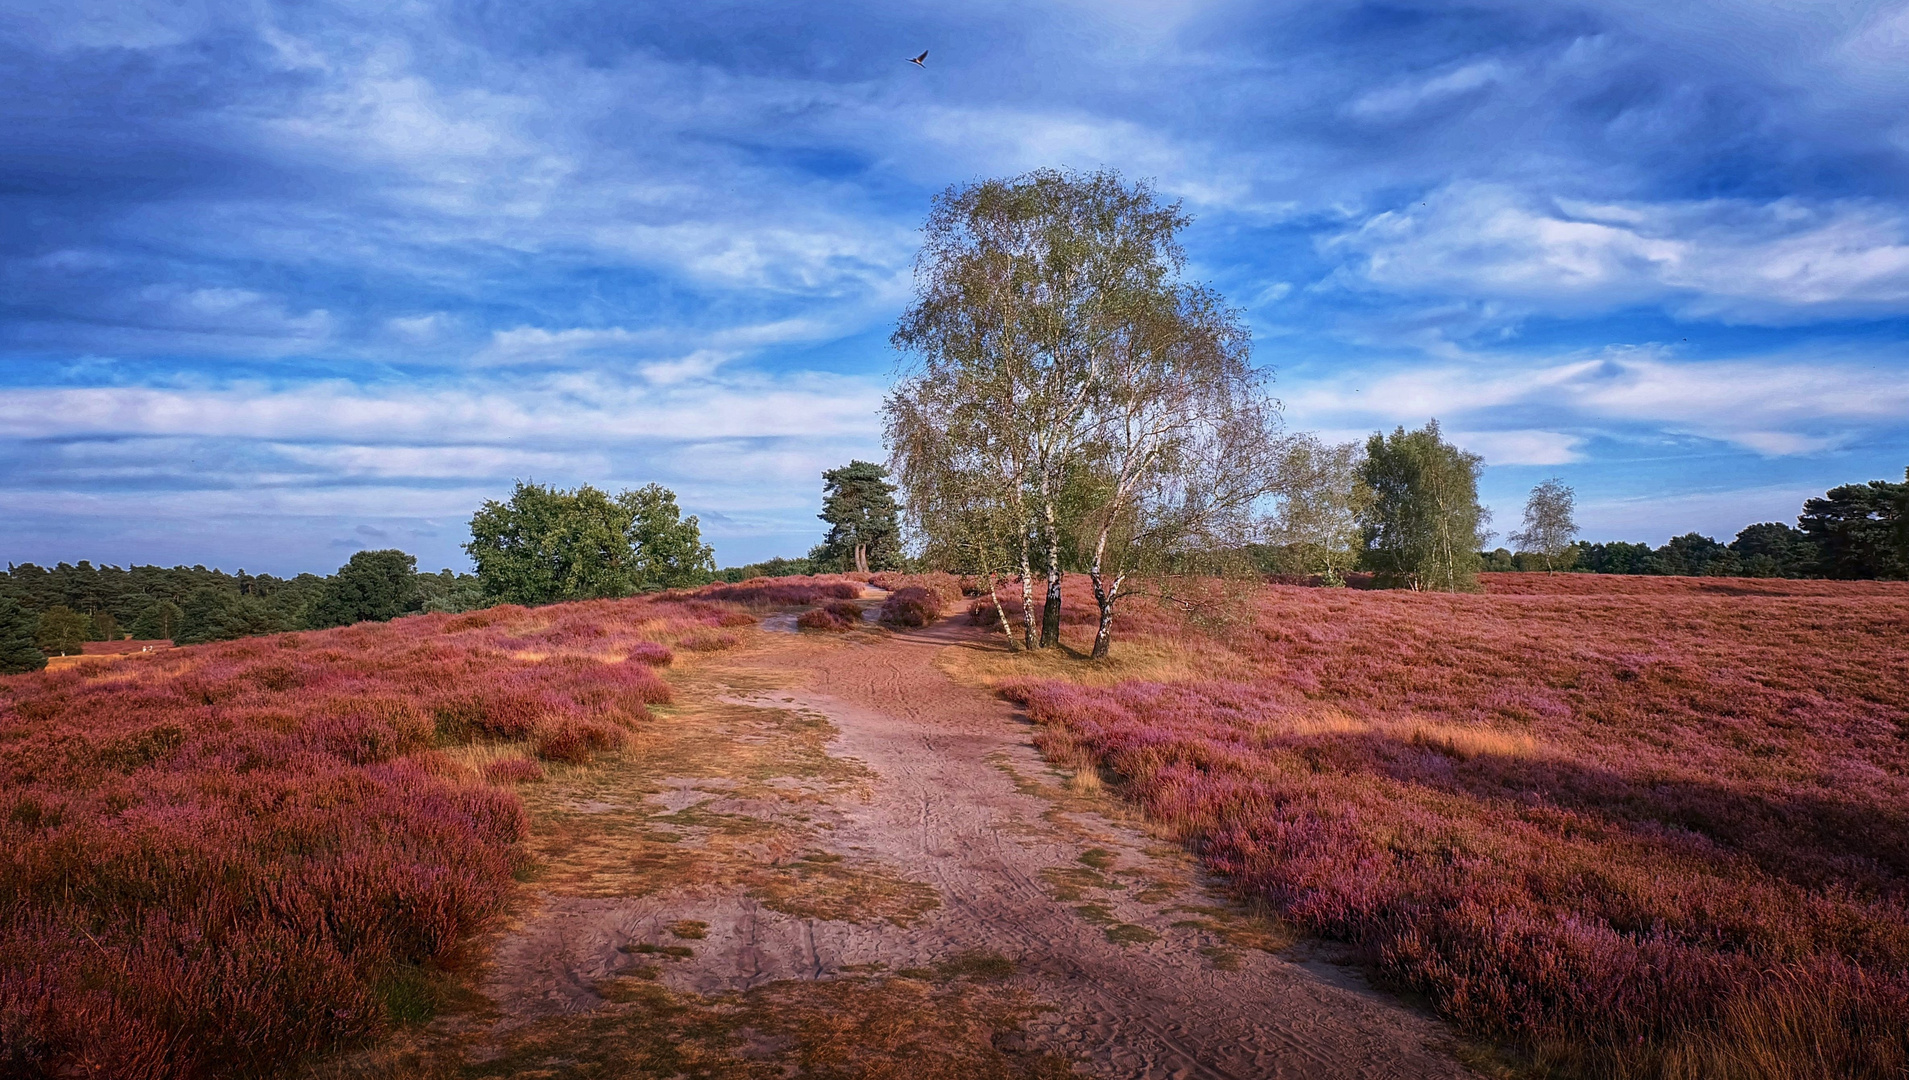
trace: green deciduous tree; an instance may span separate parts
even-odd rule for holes
[[[329,578],[305,615],[305,624],[311,628],[342,626],[364,621],[387,621],[400,615],[419,610],[422,602],[413,556],[395,548],[357,552]]]
[[[1424,428],[1410,433],[1400,426],[1391,436],[1376,433],[1368,439],[1362,475],[1373,496],[1364,517],[1365,561],[1382,579],[1411,588],[1444,591],[1475,590],[1480,550],[1488,539],[1488,512],[1477,502],[1476,483],[1484,461],[1477,455],[1463,451],[1444,441],[1435,419]]]
[[[1128,185],[1110,171],[1086,175],[1043,170],[1018,177],[951,187],[935,198],[916,265],[916,296],[892,336],[895,346],[920,360],[889,398],[887,421],[892,446],[905,453],[942,443],[928,458],[974,473],[958,486],[969,491],[991,490],[988,498],[1017,517],[1014,539],[1028,627],[1041,623],[1029,646],[1058,643],[1063,546],[1078,524],[1064,520],[1064,498],[1093,434],[1094,392],[1104,367],[1141,315],[1170,293],[1184,256],[1174,236],[1188,221],[1177,205],[1159,205],[1147,184]],[[896,458],[905,500],[916,497],[910,483],[922,470]],[[1046,576],[1046,601],[1037,608],[1032,586],[1037,563]]]
[[[481,607],[484,602],[483,592],[476,576],[471,574],[455,574],[446,567],[436,574],[419,574],[416,579],[422,601],[421,610],[426,612],[459,613]]]
[[[1534,487],[1528,497],[1523,516],[1523,528],[1511,534],[1510,538],[1520,551],[1538,556],[1547,571],[1568,569],[1575,554],[1575,539],[1578,528],[1574,519],[1575,493],[1558,478],[1551,478]]]
[[[15,674],[41,670],[47,665],[47,658],[35,642],[39,618],[11,599],[0,597],[0,674]]]
[[[711,580],[715,572],[713,549],[702,542],[698,517],[682,515],[672,491],[654,483],[618,494],[616,502],[629,516],[630,523],[625,532],[634,554],[633,591],[646,592],[704,584]]]
[[[169,601],[156,601],[146,606],[132,625],[132,636],[139,640],[171,640],[178,636],[183,618],[183,611],[179,605]]]
[[[1013,178],[952,187],[935,199],[916,264],[916,295],[891,340],[917,361],[887,400],[886,427],[894,469],[925,552],[963,560],[945,568],[990,574],[1005,562],[1021,576],[1026,647],[1058,645],[1062,571],[1074,562],[1098,581],[1104,617],[1131,574],[1174,564],[1197,532],[1215,535],[1237,492],[1199,486],[1194,474],[1244,480],[1251,471],[1217,450],[1248,445],[1231,434],[1276,415],[1258,395],[1258,374],[1247,363],[1245,328],[1213,292],[1177,280],[1185,258],[1176,235],[1189,221],[1177,204],[1160,204],[1148,184],[1127,184],[1115,173],[1074,174],[1043,170]],[[1036,573],[1045,577],[1045,601],[1035,602]],[[1215,377],[1201,385],[1195,370]]]
[[[524,604],[614,596],[706,582],[714,572],[713,551],[701,542],[698,519],[681,517],[673,493],[655,484],[611,496],[587,484],[571,492],[519,481],[508,502],[487,501],[471,519],[472,540],[464,546],[476,565],[478,581],[487,599]]]
[[[49,656],[79,655],[89,630],[87,617],[63,605],[55,605],[42,612],[39,618],[35,641],[40,651]]]
[[[1271,540],[1285,548],[1279,571],[1320,575],[1327,585],[1344,585],[1344,573],[1356,565],[1363,540],[1362,519],[1373,496],[1362,475],[1364,448],[1356,443],[1328,444],[1307,433],[1287,437],[1280,445],[1275,474],[1278,503]]]
[[[888,481],[888,470],[877,464],[855,460],[848,465],[823,472],[824,490],[823,512],[818,516],[832,526],[822,545],[811,556],[812,560],[835,569],[851,569],[860,573],[901,568],[902,560],[899,507],[894,496],[897,487]]]
[[[1745,526],[1728,546],[1739,558],[1742,574],[1754,577],[1801,577],[1815,574],[1818,558],[1816,546],[1805,533],[1784,523],[1765,522]]]
[[[1260,507],[1278,483],[1278,406],[1263,394],[1264,372],[1251,366],[1249,336],[1238,315],[1208,289],[1162,282],[1151,295],[1134,296],[1114,314],[1124,324],[1107,338],[1090,387],[1089,437],[1078,460],[1088,483],[1080,517],[1081,546],[1100,615],[1092,657],[1108,656],[1117,600],[1132,579],[1215,574],[1264,532]],[[1215,599],[1232,599],[1225,590],[1167,590],[1206,617]]]

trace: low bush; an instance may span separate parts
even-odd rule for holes
[[[521,757],[508,757],[495,760],[484,767],[484,775],[487,780],[495,784],[510,784],[544,780],[545,773],[541,765],[532,759]]]
[[[615,727],[587,721],[563,720],[547,726],[537,739],[536,755],[544,760],[573,764],[585,764],[598,752],[620,749],[624,742],[624,734]]]
[[[690,651],[703,652],[719,651],[734,647],[740,642],[737,636],[731,633],[706,631],[688,636],[679,641],[679,647]]]
[[[719,584],[677,594],[667,594],[672,598],[705,600],[737,604],[756,609],[800,606],[832,599],[855,599],[862,595],[863,587],[859,582],[844,579],[838,576],[822,577],[760,578],[736,584]]]
[[[628,661],[641,663],[654,667],[665,667],[673,663],[674,657],[672,652],[666,647],[658,643],[645,641],[631,647],[627,656]]]
[[[825,631],[843,631],[855,628],[864,624],[862,609],[858,605],[844,601],[838,601],[802,614],[797,620],[798,628]]]
[[[965,579],[945,572],[936,571],[920,574],[904,574],[893,572],[884,572],[870,576],[870,583],[876,587],[890,592],[910,588],[925,590],[934,596],[938,611],[965,598],[970,593],[964,585]]]
[[[936,593],[926,588],[911,586],[896,588],[886,599],[881,609],[880,620],[887,625],[909,627],[925,627],[938,619],[944,603]]]

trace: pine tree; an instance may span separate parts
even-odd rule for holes
[[[35,641],[38,619],[10,598],[0,598],[0,674],[14,674],[42,670],[47,664],[47,658],[36,646]]]
[[[821,562],[860,573],[901,567],[901,554],[898,515],[900,508],[894,497],[896,486],[888,481],[888,471],[880,465],[856,460],[846,466],[824,472],[824,511],[818,516],[832,526],[828,536],[813,557]]]

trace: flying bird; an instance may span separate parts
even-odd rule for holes
[[[925,61],[929,52],[925,50],[917,56],[908,59],[909,62],[919,67],[925,67]]]

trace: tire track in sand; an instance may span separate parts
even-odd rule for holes
[[[925,631],[895,633],[879,643],[772,651],[746,659],[748,666],[808,668],[808,684],[745,700],[810,708],[827,715],[840,731],[831,752],[862,760],[878,774],[869,802],[845,807],[832,836],[837,845],[880,857],[940,890],[944,905],[905,937],[912,964],[980,948],[1012,957],[1029,991],[1058,1008],[1029,1026],[1029,1038],[1048,1049],[1080,1056],[1105,1076],[1154,1078],[1357,1077],[1457,1077],[1471,1074],[1438,1048],[1450,1038],[1439,1024],[1358,986],[1356,977],[1249,951],[1234,972],[1220,969],[1198,951],[1200,931],[1184,927],[1185,908],[1225,905],[1197,881],[1151,904],[1110,894],[1106,902],[1121,921],[1160,935],[1153,943],[1120,944],[1042,885],[1044,869],[1077,866],[1084,847],[1112,849],[1122,870],[1174,877],[1174,866],[1156,866],[1157,840],[1100,818],[1080,824],[1092,834],[1086,839],[1042,819],[1050,804],[1021,790],[1010,771],[1031,778],[1050,772],[1029,743],[1030,728],[1008,704],[954,682],[932,662],[938,650],[977,636],[950,618]]]
[[[709,925],[693,957],[666,966],[659,978],[671,990],[710,994],[874,970],[904,972],[975,954],[999,954],[1015,962],[1011,983],[1054,1007],[1023,1027],[1028,1048],[1072,1056],[1101,1076],[1149,1080],[1299,1078],[1451,1078],[1473,1076],[1445,1051],[1452,1035],[1437,1021],[1367,989],[1355,974],[1328,965],[1301,963],[1259,949],[1226,949],[1227,902],[1184,853],[1133,827],[1050,800],[1032,780],[1055,776],[1031,746],[1031,729],[1009,704],[951,680],[933,661],[940,649],[977,640],[981,633],[946,619],[926,630],[849,638],[761,633],[758,645],[698,667],[693,689],[736,705],[821,713],[838,731],[827,751],[865,764],[874,775],[858,794],[802,807],[832,852],[850,860],[874,860],[935,889],[941,906],[903,925],[806,918],[771,910],[745,895],[656,895],[637,898],[553,899],[499,947],[489,992],[506,1014],[503,1025],[597,1007],[601,1000],[583,989],[627,966],[630,943],[667,941],[666,926],[689,917]],[[708,792],[710,808],[726,807],[720,792]]]

